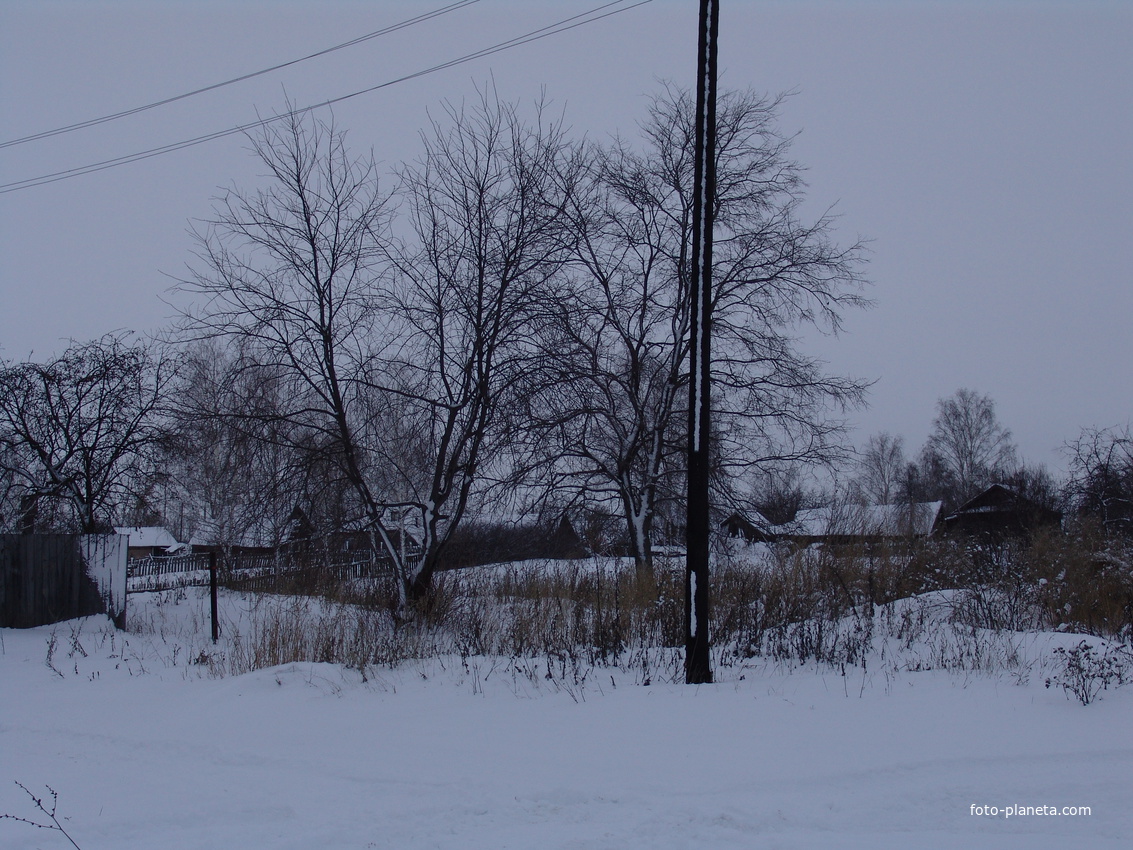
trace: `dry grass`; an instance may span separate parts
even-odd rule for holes
[[[713,568],[711,625],[716,666],[742,665],[758,658],[791,665],[814,662],[840,667],[865,665],[878,651],[900,651],[907,669],[943,668],[973,670],[1009,668],[1020,663],[1012,635],[1035,630],[1072,631],[1129,641],[1133,590],[1128,549],[1103,538],[1044,536],[1025,547],[1013,543],[994,547],[935,542],[896,547],[764,551],[737,549],[720,554]],[[297,661],[332,662],[362,671],[423,659],[500,659],[514,669],[577,684],[597,669],[622,670],[641,683],[680,677],[683,663],[684,607],[683,561],[661,558],[653,576],[640,576],[628,561],[601,559],[515,564],[442,573],[429,604],[407,623],[391,616],[393,589],[389,582],[310,577],[268,593],[246,594],[250,602],[240,625],[226,637],[227,649],[209,656],[210,669],[217,674],[234,674]]]

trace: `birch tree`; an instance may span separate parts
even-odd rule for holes
[[[280,417],[286,385],[278,373],[253,362],[236,347],[209,340],[186,350],[171,405],[171,437],[164,455],[163,501],[178,512],[168,516],[203,543],[229,547],[253,541],[259,544],[280,542],[286,519],[298,502],[309,508],[310,501],[302,474],[304,456],[286,420]]]
[[[992,397],[962,387],[950,397],[939,399],[930,435],[923,450],[921,463],[930,478],[936,479],[944,499],[950,508],[954,508],[971,498],[998,478],[1005,478],[1013,473],[1018,465],[1017,453],[1010,431],[999,422]]]
[[[861,493],[871,504],[880,505],[893,504],[898,500],[908,464],[904,450],[904,438],[884,432],[880,432],[868,438],[858,460],[858,474],[856,483]]]

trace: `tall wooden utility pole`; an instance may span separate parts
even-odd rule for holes
[[[690,370],[689,438],[687,484],[686,654],[685,661],[686,682],[690,684],[711,683],[712,675],[709,653],[709,556],[710,386],[711,358],[710,344],[712,244],[715,186],[716,84],[718,17],[718,0],[700,0],[694,185],[692,262],[690,289]]]

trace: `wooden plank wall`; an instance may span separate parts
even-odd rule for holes
[[[2,534],[0,538],[0,627],[27,628],[105,612],[105,605],[94,582],[88,575],[80,550],[80,536],[71,534]]]

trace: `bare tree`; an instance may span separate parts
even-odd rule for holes
[[[185,339],[220,339],[235,344],[251,373],[271,375],[279,404],[241,414],[273,430],[273,438],[293,451],[317,456],[347,486],[353,507],[395,558],[397,549],[383,523],[385,495],[374,487],[375,434],[364,414],[372,405],[374,360],[385,333],[378,298],[389,198],[380,191],[373,159],[351,156],[342,133],[330,124],[292,113],[266,126],[252,142],[253,151],[267,168],[270,184],[256,191],[229,190],[216,201],[213,218],[195,230],[197,263],[179,287],[196,301],[184,314],[180,330]]]
[[[1108,532],[1133,533],[1133,428],[1128,424],[1104,429],[1092,428],[1084,429],[1077,439],[1065,446],[1070,462],[1070,479],[1066,487],[1069,505],[1080,517],[1094,519]]]
[[[760,472],[760,478],[748,500],[749,504],[772,525],[781,525],[794,521],[799,511],[805,508],[818,507],[826,502],[813,487],[813,482],[807,482],[803,474],[804,470],[799,462],[780,464],[767,464]]]
[[[218,201],[216,217],[197,233],[199,264],[182,288],[200,300],[182,324],[188,337],[235,339],[250,362],[281,383],[279,408],[254,415],[273,425],[275,436],[348,484],[356,507],[397,566],[405,604],[427,594],[449,537],[463,516],[483,468],[499,447],[506,393],[516,383],[534,305],[542,302],[565,256],[564,193],[569,192],[571,157],[560,127],[552,123],[523,124],[513,109],[487,94],[472,109],[449,108],[424,136],[421,160],[401,170],[399,197],[407,216],[400,241],[389,237],[386,197],[378,192],[373,161],[350,158],[341,134],[330,126],[295,116],[269,128],[252,144],[273,178],[272,186],[254,193],[231,191]],[[390,521],[402,521],[408,508],[418,510],[423,539],[419,555],[397,545]]]
[[[922,453],[921,464],[929,478],[937,480],[942,495],[952,508],[962,503],[999,478],[1007,478],[1017,467],[1017,453],[1009,431],[997,419],[994,402],[990,397],[962,387],[952,397],[939,400],[930,435]]]
[[[117,332],[88,343],[74,344],[60,356],[46,363],[10,364],[0,369],[0,428],[7,444],[3,457],[7,473],[17,479],[24,496],[23,512],[36,511],[45,500],[64,507],[64,515],[59,520],[85,533],[103,532],[112,527],[115,516],[149,473],[154,451],[164,435],[160,414],[165,391],[174,372],[173,363],[153,346],[129,342],[127,334]]]
[[[904,438],[884,432],[869,437],[859,457],[856,484],[861,494],[869,503],[882,505],[894,503],[898,500],[907,471],[907,462],[904,451]]]
[[[555,291],[555,281],[565,263],[572,232],[565,210],[579,167],[576,151],[567,143],[561,125],[546,120],[539,108],[534,123],[526,124],[512,107],[486,91],[472,107],[445,106],[443,123],[435,120],[423,138],[424,152],[418,162],[401,169],[401,195],[413,235],[390,254],[397,276],[390,310],[400,323],[397,339],[389,343],[384,369],[386,391],[399,400],[397,416],[404,438],[394,443],[399,454],[385,454],[385,468],[404,466],[399,485],[402,500],[420,510],[424,539],[419,562],[407,566],[410,595],[425,595],[446,546],[466,512],[485,471],[507,445],[505,422],[532,350],[533,322]]]
[[[21,452],[17,436],[8,429],[4,421],[0,419],[0,530],[8,532],[16,532],[26,527],[32,517],[28,515],[29,504],[27,485],[29,472],[25,466],[26,455]]]
[[[303,499],[302,454],[297,451],[286,421],[280,417],[284,383],[277,373],[256,364],[236,347],[206,340],[187,349],[171,405],[172,432],[163,456],[165,479],[159,484],[166,522],[208,544],[229,547],[252,541],[279,542],[289,512]]]
[[[694,108],[689,93],[669,86],[654,100],[643,128],[647,148],[639,153],[623,142],[595,154],[587,192],[572,207],[579,234],[573,285],[558,304],[546,350],[553,374],[531,407],[547,452],[559,459],[554,471],[563,483],[572,481],[580,497],[617,501],[625,518],[631,552],[642,570],[652,569],[652,528],[660,505],[679,496],[687,422],[688,294],[692,231]],[[762,465],[792,460],[819,461],[836,455],[842,423],[831,411],[860,401],[863,384],[827,374],[822,364],[800,352],[795,337],[802,324],[837,332],[842,311],[866,304],[859,293],[861,246],[838,247],[829,239],[830,217],[807,223],[798,214],[804,188],[799,167],[787,157],[790,140],[779,134],[774,123],[780,101],[745,92],[730,92],[718,99],[713,324],[714,479],[718,499],[725,498],[732,480]]]

